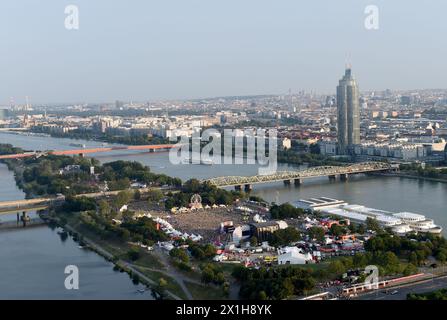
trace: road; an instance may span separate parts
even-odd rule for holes
[[[399,286],[392,288],[388,288],[389,292],[398,291],[394,295],[385,293],[385,289],[379,290],[372,292],[353,298],[355,300],[406,300],[407,294],[412,293],[424,293],[438,290],[443,288],[447,288],[447,276],[443,276],[441,277],[435,278],[422,281],[414,284],[410,284]]]

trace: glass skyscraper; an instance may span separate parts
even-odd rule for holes
[[[337,114],[338,122],[337,120],[338,128],[338,154],[344,155],[349,154],[352,150],[352,146],[360,143],[360,121],[359,98],[359,93],[357,83],[352,75],[351,68],[347,67],[345,74],[337,87]]]

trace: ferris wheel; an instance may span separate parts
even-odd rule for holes
[[[199,194],[195,194],[191,196],[190,203],[194,205],[197,205],[202,203],[202,199],[200,195]]]

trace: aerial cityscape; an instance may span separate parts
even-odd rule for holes
[[[6,60],[0,64],[4,76],[0,98],[0,300],[150,300],[157,304],[167,300],[265,301],[342,300],[447,300],[447,112],[446,61],[436,54],[426,53],[426,67],[419,65],[418,49],[400,61],[393,54],[371,53],[366,41],[384,52],[391,45],[387,29],[403,38],[407,36],[391,15],[396,4],[349,1],[340,5],[353,24],[338,21],[323,30],[312,31],[312,25],[322,23],[317,17],[302,17],[315,37],[327,32],[327,58],[321,58],[320,41],[303,32],[300,44],[288,44],[288,35],[274,35],[292,27],[292,1],[277,5],[260,1],[252,28],[245,19],[251,6],[242,4],[233,25],[241,28],[240,35],[206,4],[197,16],[204,30],[175,11],[167,24],[168,8],[150,1],[152,11],[145,21],[139,12],[149,4],[140,4],[131,9],[116,1],[97,22],[98,5],[79,0],[54,8],[47,5],[32,8],[48,12],[48,20],[35,30],[26,30],[5,16],[12,35],[4,35],[9,48],[22,48],[17,39],[36,38],[28,55],[2,47]],[[138,35],[153,36],[149,24],[161,27],[161,35],[179,44],[154,37],[157,47],[139,43]],[[100,24],[121,10],[123,17],[120,27],[110,26],[110,32],[117,32],[115,41]],[[331,9],[339,11],[330,1],[317,1],[318,5],[303,5],[302,10],[318,10],[325,3],[329,8],[321,14],[328,19]],[[183,303],[177,314],[209,315],[210,309],[195,309]],[[308,59],[304,65],[280,57],[305,46],[295,60]],[[329,38],[357,27],[361,30],[346,32],[346,39],[336,44]],[[5,7],[17,16],[19,7],[10,0]],[[421,20],[437,14],[431,3]],[[230,15],[232,2],[227,7],[215,4],[217,10]],[[65,90],[61,61],[73,66],[67,69]],[[271,314],[265,305],[248,314]],[[431,49],[432,37],[421,39],[421,45]],[[438,22],[439,36],[445,34],[447,23]],[[227,59],[225,45],[238,52]],[[64,46],[68,47],[66,60],[58,60]],[[54,53],[48,51],[49,39],[55,39]],[[213,31],[223,44],[208,38]],[[190,8],[179,3],[179,9],[192,14]],[[85,42],[96,39],[90,52]],[[152,65],[154,57],[159,60],[160,68]],[[249,56],[255,51],[265,59]],[[148,54],[147,60],[140,55],[141,49]],[[229,76],[234,67],[242,71]],[[434,32],[427,23],[422,29]],[[203,53],[203,66],[197,64]],[[255,38],[258,31],[265,39]]]

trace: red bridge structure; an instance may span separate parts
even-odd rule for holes
[[[168,150],[178,146],[174,144],[162,144],[160,145],[148,145],[128,146],[106,147],[86,149],[67,150],[57,151],[39,151],[29,152],[18,154],[0,155],[0,160],[5,159],[17,159],[31,157],[37,157],[51,155],[76,155],[83,156],[86,154],[95,153],[108,152],[122,150],[136,150],[147,151],[164,150]]]

